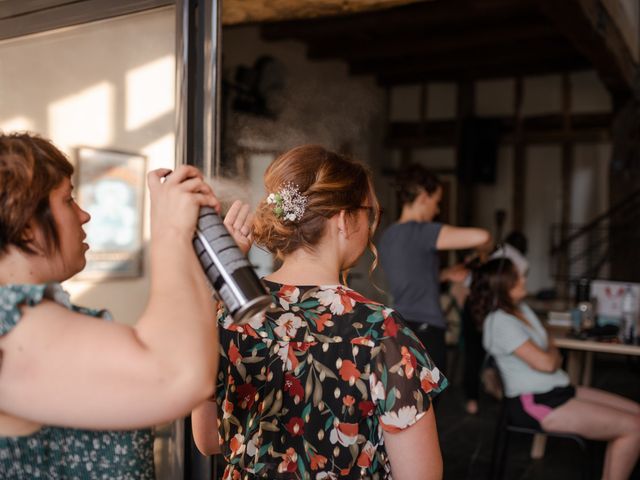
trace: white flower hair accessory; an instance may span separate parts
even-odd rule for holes
[[[307,201],[307,197],[301,194],[297,185],[287,181],[278,192],[270,193],[266,200],[269,205],[273,205],[273,211],[276,217],[282,220],[287,220],[292,222],[296,222],[301,220],[306,210]]]

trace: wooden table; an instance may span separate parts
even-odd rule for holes
[[[601,341],[591,340],[585,340],[569,337],[567,337],[568,329],[549,329],[557,348],[568,351],[567,364],[567,372],[570,378],[571,384],[575,385],[590,386],[592,379],[594,353],[605,353],[625,355],[640,356],[640,345],[631,345]],[[531,458],[543,458],[546,442],[546,435],[535,435],[532,445],[531,452]]]
[[[592,379],[594,353],[605,353],[625,355],[640,356],[640,345],[631,345],[593,340],[584,340],[568,337],[562,334],[558,334],[553,337],[556,346],[560,349],[568,350],[567,365],[567,372],[570,378],[572,384],[577,385],[590,386]]]

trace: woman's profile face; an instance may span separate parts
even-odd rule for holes
[[[526,279],[522,274],[518,272],[518,278],[515,285],[511,289],[509,292],[509,296],[510,296],[514,304],[516,304],[523,300],[527,296],[526,285]]]
[[[49,199],[50,210],[54,219],[60,242],[58,250],[49,255],[54,280],[62,281],[69,278],[82,270],[86,263],[85,254],[89,247],[85,241],[86,235],[82,226],[90,220],[90,215],[79,207],[72,195],[73,188],[69,178],[65,178],[59,185],[50,192]]]

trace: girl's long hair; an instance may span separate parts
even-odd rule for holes
[[[510,296],[510,292],[518,282],[519,274],[511,259],[504,257],[491,260],[477,268],[474,272],[469,298],[469,303],[473,319],[477,327],[481,329],[488,314],[497,310],[502,310],[518,318],[526,323],[525,318]]]

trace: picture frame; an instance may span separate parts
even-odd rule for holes
[[[86,255],[87,261],[86,268],[76,277],[82,279],[111,279],[141,277],[143,273],[143,231],[145,180],[147,160],[146,156],[135,153],[81,146],[75,149],[75,169],[74,182],[77,201],[80,207],[91,215],[91,219],[84,227],[90,248]]]

